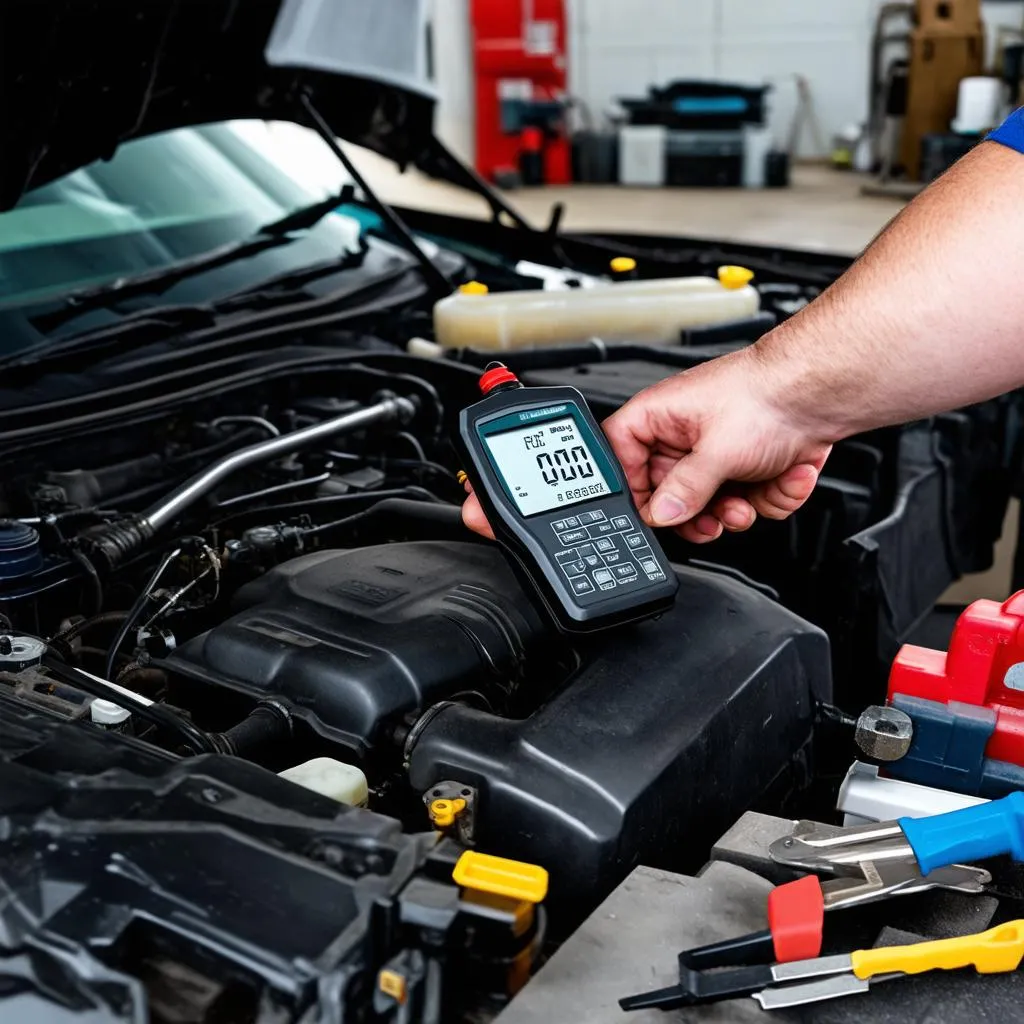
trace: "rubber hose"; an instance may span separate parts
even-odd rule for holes
[[[88,631],[98,626],[121,624],[128,615],[127,611],[109,611],[83,619],[52,637],[48,642],[49,647],[57,650],[65,660],[73,657],[74,653],[70,643]]]
[[[276,704],[260,704],[243,720],[222,733],[212,734],[210,737],[217,749],[226,754],[243,757],[249,757],[261,748],[285,741],[291,736],[291,720],[286,710]]]
[[[168,682],[167,674],[161,669],[150,665],[142,665],[137,662],[132,662],[121,669],[116,678],[117,684],[151,698],[165,688]]]

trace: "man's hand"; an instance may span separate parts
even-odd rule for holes
[[[808,500],[830,449],[824,431],[791,419],[754,346],[667,379],[639,393],[602,425],[620,461],[642,518],[651,526],[675,527],[684,538],[699,544],[718,538],[724,530],[747,530],[759,515],[772,519],[785,519]],[[466,526],[486,536],[493,536],[480,505],[467,484],[469,495],[462,512]]]
[[[699,544],[718,538],[724,530],[741,531],[752,526],[757,516],[783,520],[799,508],[810,495],[829,452],[829,444],[790,421],[775,401],[755,348],[749,348],[664,380],[638,394],[602,425],[621,462],[641,517],[651,526],[674,527],[686,539]]]

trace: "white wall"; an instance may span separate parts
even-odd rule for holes
[[[573,0],[580,59],[575,69],[575,89],[597,115],[617,96],[645,94],[649,85],[677,78],[708,78],[774,86],[769,96],[772,126],[782,143],[788,131],[796,104],[796,72],[809,78],[815,110],[827,136],[848,121],[857,120],[866,106],[868,55],[874,0],[700,0],[674,3],[656,0],[619,4],[605,0]],[[804,135],[806,148],[812,136]]]
[[[714,78],[774,85],[770,98],[772,124],[781,143],[787,138],[797,100],[793,74],[800,73],[809,79],[814,106],[826,143],[846,124],[862,122],[866,118],[870,38],[879,0],[567,0],[570,25],[569,65],[571,91],[599,115],[617,95],[642,96],[651,84],[663,84],[674,78]],[[467,157],[472,154],[472,62],[467,0],[435,0],[435,48],[440,96],[437,126],[442,137]],[[997,23],[1019,28],[1024,20],[1024,1],[988,0],[982,5],[991,40]],[[799,151],[805,155],[815,154],[811,133],[805,129]]]
[[[773,129],[781,143],[788,135],[798,100],[794,74],[804,75],[810,83],[813,105],[826,142],[846,124],[862,122],[866,118],[870,44],[878,0],[634,0],[571,0],[577,59],[573,66],[573,88],[598,113],[617,95],[644,95],[649,84],[666,82],[672,78],[706,78],[771,84],[770,103]],[[982,9],[992,43],[997,23],[1020,28],[1024,19],[1024,4],[1017,2],[985,2]],[[811,132],[803,130],[800,152],[809,155],[815,151]]]

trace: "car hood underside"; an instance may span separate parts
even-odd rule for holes
[[[391,0],[385,5],[356,0],[100,0],[7,0],[0,11],[0,153],[0,210],[12,207],[24,192],[97,159],[109,158],[121,143],[136,137],[188,125],[243,118],[303,121],[301,97],[305,92],[336,134],[407,165],[430,148],[434,97],[426,73],[424,0]]]

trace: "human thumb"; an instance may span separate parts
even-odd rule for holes
[[[657,488],[642,513],[649,525],[658,527],[678,525],[691,519],[701,512],[710,502],[724,481],[706,456],[694,452],[681,458]]]

